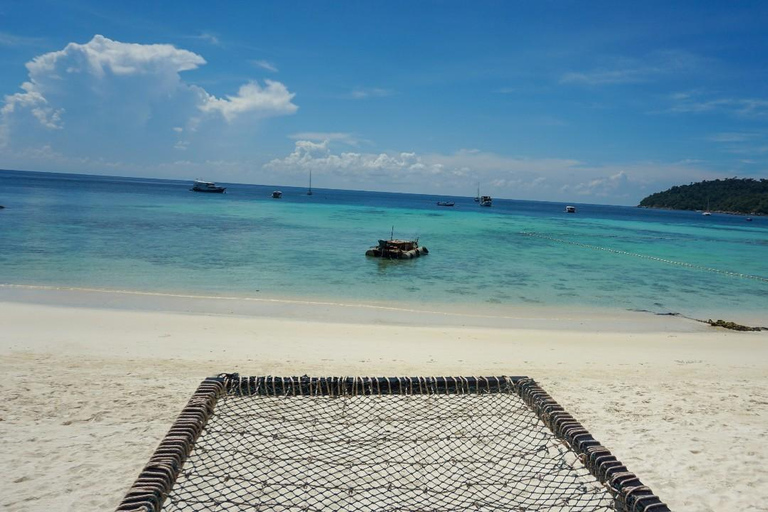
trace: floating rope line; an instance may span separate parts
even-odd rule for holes
[[[669,512],[669,508],[532,380],[525,377],[327,377],[242,377],[234,374],[208,379],[202,384],[117,510],[128,512],[235,510],[261,511],[444,512],[452,511]]]
[[[621,250],[598,246],[557,238],[532,232],[520,232],[521,235],[584,248],[629,256],[692,269],[710,272],[733,277],[748,279],[768,283],[768,278],[760,276],[735,272],[683,262],[636,253]]]

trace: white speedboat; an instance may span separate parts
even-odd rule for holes
[[[272,198],[276,199],[280,199],[282,196],[282,192],[278,190],[276,190],[272,192]]]
[[[492,198],[489,196],[481,196],[479,202],[480,206],[487,207],[491,207],[492,205]]]
[[[221,187],[216,185],[212,182],[207,182],[200,180],[194,180],[193,186],[190,190],[197,192],[216,193],[223,193],[226,189],[226,187]]]
[[[565,212],[568,213],[576,213],[576,207],[574,206],[569,205],[565,207]]]

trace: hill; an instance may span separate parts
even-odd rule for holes
[[[640,203],[640,207],[673,209],[680,210],[700,210],[707,209],[718,212],[768,215],[768,179],[755,180],[750,178],[740,179],[735,177],[722,180],[704,181],[687,185],[675,186],[665,191],[652,194],[644,198]]]

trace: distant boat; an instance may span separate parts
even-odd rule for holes
[[[709,216],[711,215],[710,208],[709,197],[707,203],[707,209],[701,214],[704,216]]]
[[[477,190],[477,194],[475,198],[474,199],[475,202],[480,202],[479,185],[478,183]]]
[[[309,187],[307,193],[309,196],[313,195],[312,188],[312,172],[310,169],[309,176]]]
[[[208,182],[200,180],[194,180],[193,186],[190,190],[195,192],[216,193],[223,193],[226,189],[226,187],[217,186],[212,182]]]
[[[449,201],[438,201],[437,204],[438,206],[449,207],[453,207],[455,204],[455,202]]]
[[[752,222],[753,219],[751,217],[747,217],[746,220],[748,222]],[[1,206],[0,206],[1,209],[3,207]]]
[[[492,200],[491,196],[481,196],[479,199],[480,206],[487,207],[491,207],[492,205]]]
[[[565,212],[568,213],[576,213],[576,208],[577,207],[568,205],[568,206],[565,207]]]
[[[272,196],[271,197],[275,199],[280,199],[282,196],[282,192],[278,190],[276,190],[272,192]]]

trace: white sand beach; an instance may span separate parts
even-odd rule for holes
[[[0,447],[0,509],[11,511],[78,510],[114,509],[202,378],[227,371],[250,375],[526,375],[534,378],[675,511],[768,511],[768,476],[763,470],[768,453],[768,332],[742,333],[717,329],[689,320],[636,313],[593,315],[532,311],[494,319],[456,313],[425,313],[323,304],[254,303],[246,307],[233,302],[207,314],[200,313],[201,306],[137,296],[117,300],[110,294],[59,293],[43,290],[23,296],[6,291],[0,298]]]

